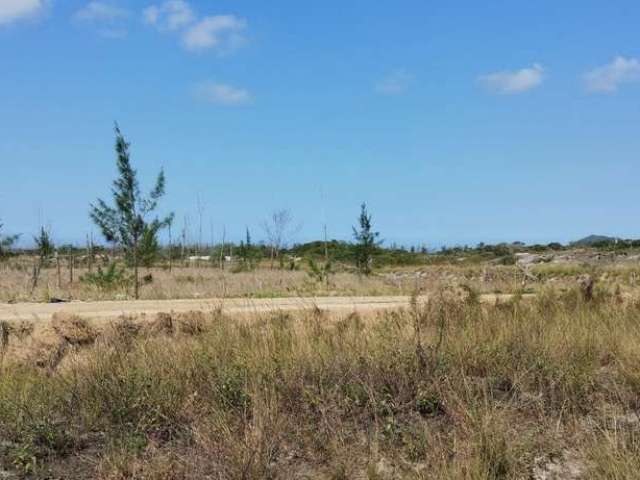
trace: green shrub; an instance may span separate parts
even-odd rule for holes
[[[108,292],[121,289],[125,290],[133,284],[133,279],[131,275],[127,273],[127,270],[125,266],[116,262],[112,262],[107,267],[105,271],[99,266],[96,272],[89,272],[82,276],[80,280],[84,283],[92,286],[101,291]]]

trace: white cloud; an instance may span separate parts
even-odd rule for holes
[[[153,5],[148,7],[143,10],[143,19],[144,23],[151,25],[157,25],[159,21],[161,13],[160,14],[160,9],[157,5]]]
[[[111,39],[118,39],[126,37],[128,33],[127,24],[131,16],[130,11],[110,3],[93,0],[75,13],[72,17],[74,21],[91,26],[96,32],[100,36]]]
[[[213,82],[203,82],[196,86],[194,90],[194,94],[197,99],[213,104],[225,106],[240,106],[249,104],[252,100],[252,96],[247,90],[235,87],[230,85]]]
[[[376,84],[375,89],[376,92],[384,95],[400,95],[407,92],[414,80],[414,76],[406,71],[404,70],[397,70]]]
[[[195,51],[213,50],[219,53],[226,53],[232,51],[242,45],[246,41],[243,34],[246,27],[246,21],[233,15],[212,15],[198,18],[187,1],[183,0],[169,0],[159,4],[155,4],[145,8],[142,15],[144,23],[152,26],[162,32],[178,31],[181,36],[183,46],[188,50]]]
[[[33,16],[41,12],[46,5],[47,0],[0,0],[0,25],[7,24],[20,19]]]
[[[194,51],[200,51],[208,49],[214,49],[221,53],[232,50],[244,43],[244,38],[242,34],[246,27],[246,21],[233,15],[217,15],[205,17],[185,31],[183,37],[183,43],[187,49]]]
[[[150,6],[143,11],[143,19],[145,23],[155,26],[161,31],[172,31],[184,28],[195,21],[195,16],[190,6],[186,1],[180,0],[169,0],[160,5],[154,5]]]
[[[502,71],[480,76],[478,79],[490,91],[500,94],[515,94],[524,92],[532,89],[540,85],[544,79],[544,68],[540,65],[536,63],[530,67],[514,71]]]
[[[92,1],[74,14],[74,19],[78,21],[88,22],[111,21],[123,20],[128,18],[129,14],[128,10],[106,3],[98,1]]]
[[[640,82],[640,60],[636,58],[626,58],[618,55],[611,63],[597,68],[585,74],[584,78],[587,90],[591,92],[610,93],[617,91],[621,84],[627,83]]]

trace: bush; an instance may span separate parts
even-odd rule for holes
[[[83,275],[80,280],[84,283],[92,286],[101,291],[108,292],[120,289],[125,290],[129,288],[133,283],[134,280],[132,276],[128,274],[125,266],[117,263],[113,262],[104,270],[99,266],[96,272]]]

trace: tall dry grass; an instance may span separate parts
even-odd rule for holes
[[[356,314],[334,319],[320,311],[233,320],[216,313],[197,317],[162,317],[148,326],[123,319],[95,337],[90,346],[72,342],[54,366],[9,354],[22,341],[11,331],[0,371],[0,470],[34,478],[159,479],[261,479],[265,478],[378,479],[547,479],[551,478],[636,479],[640,464],[640,307],[599,294],[593,302],[584,302],[578,293],[570,292],[562,296],[547,292],[536,300],[486,307],[470,299],[464,304],[442,297],[411,309],[364,318]],[[71,322],[66,328],[86,329]]]

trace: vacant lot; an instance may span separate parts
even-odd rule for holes
[[[514,290],[514,275],[512,269],[494,268],[490,276],[483,277],[483,270],[478,268],[434,267],[384,272],[366,277],[347,271],[341,271],[331,275],[328,282],[317,281],[303,269],[294,271],[262,268],[247,272],[232,273],[228,270],[206,267],[201,268],[183,267],[170,270],[159,268],[143,270],[141,275],[147,279],[141,288],[141,299],[186,299],[240,297],[247,296],[258,298],[311,296],[409,295],[418,287],[424,290],[432,290],[441,285],[468,282],[483,291]],[[74,269],[73,283],[69,279],[69,271],[63,271],[59,284],[55,267],[42,270],[36,289],[32,289],[32,273],[28,267],[16,268],[16,264],[7,263],[0,266],[0,301],[11,302],[23,302],[27,301],[48,302],[51,298],[82,300],[120,300],[131,298],[132,288],[125,282],[115,282],[102,288],[81,280],[88,271],[84,268]]]
[[[287,270],[263,268],[235,273],[208,266],[200,268],[190,267],[142,269],[143,282],[139,296],[144,300],[167,299],[197,299],[246,297],[259,298],[326,296],[356,296],[411,295],[414,291],[431,292],[444,287],[466,286],[480,293],[500,293],[533,292],[549,287],[559,290],[566,290],[574,287],[581,275],[590,274],[601,288],[626,292],[637,292],[640,287],[640,266],[636,263],[611,263],[600,265],[577,263],[543,264],[522,267],[497,265],[487,262],[468,265],[458,265],[454,264],[432,265],[380,269],[370,276],[361,276],[346,268],[337,268],[326,281],[317,280],[302,264],[298,270]],[[62,268],[59,276],[56,268],[43,268],[36,286],[32,288],[32,266],[29,260],[13,259],[0,263],[0,302],[48,302],[54,299],[95,301],[104,300],[125,300],[133,297],[131,284],[126,281],[128,272],[123,270],[123,277],[101,285],[82,280],[89,271],[83,267],[74,268],[72,278],[68,268]]]
[[[640,306],[601,292],[588,303],[575,291],[560,296],[548,291],[532,301],[481,306],[471,295],[464,303],[441,294],[427,303],[396,311],[362,316],[351,314],[330,315],[322,311],[254,315],[233,320],[220,313],[163,315],[142,325],[124,318],[99,331],[80,319],[65,316],[55,321],[50,338],[38,338],[26,324],[4,325],[0,391],[0,470],[5,478],[124,479],[260,479],[264,478],[379,479],[403,478],[416,479],[635,479],[640,466]]]

